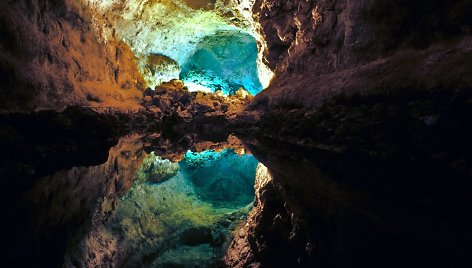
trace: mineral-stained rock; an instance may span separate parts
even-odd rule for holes
[[[259,248],[260,245],[255,243],[260,235],[257,230],[261,230],[262,221],[271,215],[271,206],[264,200],[267,198],[271,198],[269,195],[274,192],[273,189],[272,177],[267,169],[263,164],[259,164],[256,170],[255,185],[254,187],[256,196],[254,202],[254,207],[241,227],[231,243],[225,256],[224,261],[225,265],[229,267],[236,267],[240,268],[245,267],[258,267],[259,263],[257,257],[253,254],[259,254],[259,250],[264,250],[263,248]],[[279,201],[275,198],[270,201],[275,203]]]

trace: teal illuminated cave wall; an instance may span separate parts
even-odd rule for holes
[[[221,31],[211,35],[204,37],[198,45],[194,53],[181,68],[180,79],[183,80],[190,90],[205,90],[214,92],[220,90],[225,94],[229,95],[242,87],[249,91],[253,95],[259,93],[263,88],[258,76],[257,63],[258,51],[256,41],[251,35],[238,31]]]

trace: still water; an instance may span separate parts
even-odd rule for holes
[[[55,171],[47,174],[34,181],[27,191],[18,196],[18,213],[12,212],[19,218],[14,228],[22,231],[13,235],[17,245],[11,249],[24,248],[33,256],[29,261],[45,266],[62,264],[67,267],[78,266],[163,267],[208,267],[220,265],[235,232],[251,211],[254,198],[254,181],[258,162],[235,136],[219,142],[199,141],[182,146],[156,134],[131,135],[120,138],[117,144],[109,149],[108,156],[104,163],[92,165],[79,165],[69,168],[54,167]]]
[[[250,154],[237,155],[232,148],[219,151],[209,150],[198,153],[188,151],[180,162],[173,163],[152,153],[146,156],[138,170],[136,178],[129,192],[118,201],[118,205],[110,218],[101,227],[101,232],[107,232],[119,241],[118,247],[125,252],[125,260],[121,265],[130,266],[139,266],[143,260],[150,260],[145,265],[156,267],[190,267],[199,266],[208,267],[217,264],[224,254],[236,228],[250,211],[254,197],[254,179],[258,161]]]
[[[466,212],[470,210],[470,161],[445,157],[462,151],[464,159],[470,159],[470,151],[464,145],[470,136],[470,129],[451,132],[449,124],[433,129],[422,122],[412,121],[412,136],[391,135],[392,139],[379,139],[381,146],[367,142],[355,142],[350,138],[336,140],[331,144],[293,144],[274,139],[240,135],[242,140],[226,133],[203,138],[195,133],[166,133],[130,134],[115,140],[110,128],[103,124],[87,125],[94,119],[80,116],[74,125],[62,116],[55,116],[53,122],[60,122],[59,126],[37,118],[30,120],[18,115],[0,127],[0,203],[2,212],[0,234],[6,246],[2,252],[2,262],[14,267],[204,267],[219,266],[224,255],[224,265],[231,267],[245,267],[255,264],[269,267],[468,267],[454,264],[469,263],[471,219]],[[384,124],[359,132],[359,141],[376,136],[364,133],[386,134]],[[417,135],[423,133],[440,141],[441,147],[432,146],[427,138],[418,144]]]

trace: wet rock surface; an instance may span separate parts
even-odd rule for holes
[[[20,267],[27,267],[33,265],[41,267],[56,267],[64,264],[67,251],[79,243],[93,221],[93,215],[98,208],[105,210],[112,210],[113,202],[105,202],[104,199],[125,194],[130,188],[133,181],[132,176],[136,171],[139,163],[143,156],[142,145],[139,141],[139,136],[130,136],[122,139],[112,148],[95,148],[94,154],[100,153],[104,158],[91,161],[91,157],[73,163],[77,167],[61,166],[49,171],[47,175],[39,173],[22,176],[21,173],[6,177],[2,177],[1,185],[9,189],[8,193],[2,195],[2,210],[5,216],[1,219],[2,237],[9,243],[9,247],[1,254],[5,264]],[[7,170],[23,170],[16,167],[7,167]],[[31,165],[35,163],[34,158],[29,162],[24,165]],[[2,170],[5,170],[4,162],[2,160]],[[91,148],[81,148],[85,150],[91,150]],[[63,158],[69,154],[61,154]]]
[[[262,26],[261,32],[265,35],[268,48],[265,55],[270,67],[276,70],[278,76],[276,80],[283,80],[288,78],[292,75],[313,73],[311,76],[335,72],[366,64],[380,58],[386,58],[396,52],[412,48],[421,50],[430,47],[433,43],[470,35],[471,20],[466,15],[471,9],[471,1],[457,0],[445,2],[437,0],[429,1],[358,1],[341,0],[337,1],[324,0],[316,1],[307,1],[297,0],[288,2],[280,0],[257,0],[253,8],[253,12]]]
[[[236,121],[242,126],[240,134],[253,153],[268,169],[268,183],[257,186],[255,206],[241,232],[232,242],[224,263],[232,267],[329,267],[468,266],[469,239],[472,235],[467,227],[471,223],[465,212],[472,204],[466,189],[470,187],[472,159],[470,154],[471,112],[470,20],[461,14],[470,7],[469,1],[403,3],[390,1],[292,1],[262,0],[255,3],[254,10],[269,44],[265,58],[277,74],[270,87],[257,96]],[[448,20],[432,25],[432,20]]]
[[[152,183],[159,183],[171,178],[177,174],[180,168],[177,164],[165,159],[163,159],[158,156],[154,155],[154,153],[152,153],[143,161],[142,166],[143,170],[148,174],[148,181]]]
[[[167,267],[171,265],[208,267],[218,265],[227,247],[233,236],[232,232],[245,217],[250,209],[251,197],[246,203],[229,206],[219,203],[215,206],[213,201],[209,202],[201,197],[196,190],[196,184],[188,177],[188,173],[182,168],[171,177],[158,183],[153,182],[154,172],[149,170],[148,159],[156,160],[152,153],[147,156],[143,156],[138,162],[139,167],[128,179],[136,178],[126,193],[122,195],[110,191],[99,204],[94,212],[91,226],[85,230],[87,235],[82,236],[79,242],[75,244],[68,250],[65,260],[66,265],[76,264],[80,266],[105,266],[110,265],[134,267]],[[238,188],[232,189],[222,189],[229,194],[228,200],[232,198],[231,192],[240,192]],[[234,160],[230,163],[235,166],[245,163]],[[204,179],[212,180],[212,176],[208,176]],[[144,141],[141,136],[138,141]],[[234,204],[227,200],[227,204]],[[228,157],[224,154],[222,158]]]
[[[180,164],[190,181],[194,184],[194,188],[197,195],[204,201],[210,202],[214,207],[238,207],[245,206],[253,201],[254,196],[253,192],[254,176],[258,161],[251,155],[238,155],[232,150],[226,149],[220,152],[207,151],[203,153],[197,154],[189,152],[186,154],[184,159]]]
[[[261,24],[268,48],[265,54],[265,59],[276,74],[269,88],[255,98],[262,102],[268,97],[271,107],[289,104],[308,107],[321,105],[327,100],[334,96],[356,92],[372,92],[422,90],[433,90],[439,88],[449,88],[466,89],[471,83],[471,41],[470,34],[471,22],[465,14],[471,9],[471,1],[418,1],[414,3],[406,1],[301,1],[259,0],[255,3],[253,11]]]

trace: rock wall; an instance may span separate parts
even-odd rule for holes
[[[230,248],[225,260],[229,267],[344,267],[469,266],[469,219],[463,212],[471,203],[468,190],[471,174],[470,136],[471,131],[472,43],[469,14],[472,5],[469,1],[294,1],[263,0],[255,2],[254,13],[261,25],[268,47],[264,58],[276,75],[270,87],[260,93],[239,117],[242,126],[251,120],[251,129],[241,129],[238,134],[260,162],[270,170],[271,182],[258,189],[253,212]]]
[[[262,26],[262,34],[268,44],[264,59],[277,75],[269,89],[259,96],[260,99],[267,97],[278,103],[282,101],[298,103],[306,106],[319,105],[328,98],[334,95],[363,91],[410,89],[429,89],[442,86],[466,87],[471,85],[470,46],[471,22],[468,16],[472,9],[470,1],[459,0],[451,1],[359,1],[339,0],[301,1],[257,0],[253,9],[256,18]]]
[[[27,110],[50,109],[60,110],[69,105],[116,107],[123,109],[138,109],[141,96],[140,90],[144,89],[145,85],[137,68],[134,56],[128,46],[119,39],[113,37],[105,42],[99,40],[99,35],[92,24],[89,7],[77,1],[65,0],[57,1],[37,0],[35,1],[1,1],[0,6],[0,30],[2,37],[0,41],[0,74],[2,78],[0,84],[0,105],[2,110]]]
[[[255,209],[232,244],[226,258],[227,266],[234,267],[406,267],[443,266],[464,267],[471,266],[468,257],[471,220],[466,213],[472,202],[469,194],[472,162],[470,138],[471,132],[471,94],[451,97],[441,91],[427,99],[420,93],[415,100],[408,95],[347,98],[330,103],[311,115],[300,113],[293,116],[293,125],[271,117],[272,128],[263,127],[265,132],[277,133],[271,138],[254,138],[254,134],[242,139],[256,157],[270,172],[268,183],[260,184],[260,178],[268,178],[267,173],[257,172]],[[307,115],[306,121],[299,119]],[[283,112],[277,116],[283,118]]]

